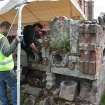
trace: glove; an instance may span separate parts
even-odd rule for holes
[[[22,42],[23,38],[23,36],[18,36],[17,34],[16,39],[18,42]]]

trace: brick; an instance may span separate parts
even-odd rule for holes
[[[83,73],[88,74],[89,74],[89,62],[87,61],[88,62],[84,62],[84,69]]]
[[[89,62],[87,61],[88,62],[80,61],[80,71],[85,74],[89,74]]]
[[[85,33],[85,24],[80,24],[79,29],[80,34],[81,34]]]
[[[84,23],[80,24],[80,33],[79,42],[80,58],[80,71],[87,74],[94,75],[100,70],[101,70],[101,65],[102,55],[102,51],[101,46],[103,42],[104,44],[105,40],[105,36],[104,36],[102,27],[96,23],[89,22],[85,21]]]
[[[99,25],[95,23],[94,25],[92,22],[85,22],[81,24],[80,25],[80,34],[79,41],[79,45],[83,45],[80,43],[83,43],[85,45],[87,42],[88,46],[89,47],[85,46],[80,46],[80,49],[83,49],[86,48],[84,49],[89,48],[91,50],[92,50],[98,46],[96,45],[100,46],[103,45],[101,44],[105,42],[105,36],[103,30],[103,28]]]
[[[91,34],[93,34],[97,33],[97,31],[98,25],[96,24],[89,24],[88,28],[88,32]]]
[[[89,24],[81,24],[79,28],[80,30],[79,29],[80,35],[82,32],[82,34],[86,33],[90,33],[89,32],[88,28]]]
[[[82,73],[84,70],[84,62],[82,61],[79,62],[80,70]]]
[[[80,34],[79,39],[79,43],[85,43],[84,36],[84,34]]]
[[[84,50],[80,50],[80,60],[83,61],[88,61],[89,59],[89,52]]]
[[[94,62],[90,61],[92,62],[89,62],[89,70],[88,74],[93,75],[97,74],[96,73],[96,62],[93,61]]]
[[[91,35],[86,33],[85,34],[81,34],[79,40],[80,43],[90,43]]]
[[[80,34],[86,33],[91,34],[95,34],[100,31],[102,31],[102,27],[100,25],[96,24],[87,23],[84,23],[80,24],[80,28],[79,26],[80,31],[79,29]]]
[[[80,50],[80,71],[83,73],[87,74],[94,75],[100,70],[101,70],[102,56],[102,49],[100,48],[96,48],[96,49],[89,51]]]
[[[90,43],[88,47],[88,51],[89,49],[90,51],[96,49],[97,47],[96,43]]]
[[[89,49],[89,45],[86,43],[79,43],[79,50],[85,50]]]
[[[89,60],[92,61],[96,61],[96,51],[92,50],[94,51],[90,51],[90,55]]]
[[[85,74],[94,75],[96,74],[96,71],[100,70],[98,69],[99,67],[96,66],[96,62],[80,62],[80,71]],[[97,67],[97,69],[95,68]]]

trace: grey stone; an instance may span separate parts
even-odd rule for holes
[[[36,97],[35,97],[31,95],[28,95],[30,96],[26,98],[24,102],[24,105],[35,105],[35,103]]]
[[[65,99],[66,100],[73,101],[75,97],[77,88],[77,83],[74,81],[71,81],[67,82],[62,82],[60,88],[60,90],[59,97]]]
[[[34,96],[38,96],[40,93],[42,89],[35,87],[31,87],[33,86],[26,85],[24,89],[24,93],[27,93]]]

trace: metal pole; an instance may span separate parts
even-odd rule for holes
[[[21,44],[19,41],[17,49],[17,105],[20,105],[20,82],[21,68],[20,60],[21,52]],[[22,13],[23,7],[26,5],[24,4],[19,7],[18,8],[18,26],[17,35],[21,37],[22,35]]]

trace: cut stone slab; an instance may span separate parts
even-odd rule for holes
[[[34,87],[27,85],[24,86],[24,91],[23,89],[24,93],[30,94],[34,96],[38,96],[40,93],[42,89],[40,88]]]

